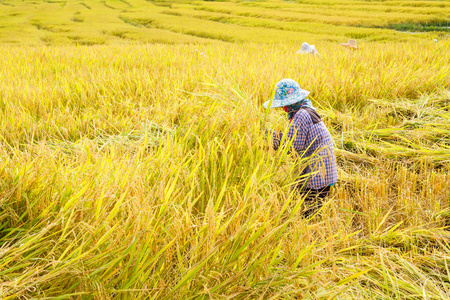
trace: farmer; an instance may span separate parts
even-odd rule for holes
[[[305,197],[304,204],[305,202],[304,216],[308,217],[321,208],[324,199],[330,191],[330,187],[337,182],[337,170],[332,139],[328,130],[313,106],[310,100],[306,98],[310,92],[302,89],[297,82],[291,79],[283,79],[277,83],[274,98],[264,103],[265,109],[270,104],[270,108],[283,107],[288,116],[289,124],[289,129],[287,133],[286,142],[292,141],[292,145],[301,158],[309,158],[307,166],[299,173],[299,179],[293,187]],[[281,133],[272,132],[273,144],[274,149],[277,150],[283,137]]]
[[[347,43],[342,43],[339,45],[350,48],[351,49],[356,49],[354,50],[358,49],[356,40],[352,39],[349,39]]]
[[[309,45],[309,44],[305,42],[301,45],[301,49],[296,52],[298,54],[309,54],[309,53],[313,55],[320,55],[320,53],[316,50],[314,45]]]

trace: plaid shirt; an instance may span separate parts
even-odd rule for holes
[[[302,158],[310,158],[306,167],[302,170],[300,175],[304,175],[307,181],[306,186],[311,189],[320,189],[333,184],[337,182],[337,170],[333,144],[331,136],[325,125],[322,121],[313,125],[312,119],[308,112],[304,109],[300,109],[293,118],[288,131],[285,141],[288,142],[293,139],[292,144],[294,148]],[[273,132],[273,137],[274,147],[276,151],[280,146],[280,142],[284,136],[280,133]],[[303,181],[298,184],[303,184]]]

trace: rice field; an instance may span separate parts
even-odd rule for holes
[[[368,41],[415,41],[423,39],[427,40],[447,38],[450,31],[450,4],[446,1],[389,1],[343,0],[299,1],[295,2],[281,1],[232,1],[228,2],[179,0],[173,1],[118,0],[1,0],[0,5],[0,43],[7,45],[83,45],[161,43],[208,43],[219,41],[238,43],[252,42],[263,43],[295,42],[300,44],[306,40],[316,41],[345,42],[350,38]]]
[[[450,15],[447,1],[245,1],[215,2],[191,1],[4,1],[0,2],[0,234],[0,299],[450,299],[450,42],[444,25]],[[261,104],[272,96],[274,84],[283,78],[293,78],[306,88],[335,141],[339,179],[321,213],[309,219],[301,218],[302,199],[290,191],[298,161],[286,149],[274,151],[264,136],[264,128],[285,129],[287,119],[281,110],[265,110]],[[413,34],[396,31],[393,25],[413,23],[440,29]],[[304,40],[316,45],[321,56],[295,54]],[[355,52],[338,44],[357,37],[359,49]],[[362,18],[361,11],[372,11]]]

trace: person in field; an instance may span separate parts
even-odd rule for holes
[[[356,40],[352,39],[349,39],[347,43],[342,43],[339,45],[350,48],[351,49],[356,49],[354,50],[358,49]]]
[[[298,54],[305,54],[320,55],[320,54],[316,49],[314,45],[309,45],[309,44],[305,42],[301,44],[301,49],[296,52]]]
[[[330,191],[330,187],[337,182],[337,169],[332,138],[327,128],[313,106],[310,100],[306,98],[311,92],[302,89],[297,82],[291,79],[283,79],[276,84],[274,97],[264,103],[264,107],[276,108],[281,106],[287,114],[289,128],[285,140],[286,143],[292,140],[292,146],[301,158],[307,158],[308,164],[303,170],[299,170],[299,177],[293,188],[297,190],[304,197],[304,216],[309,217],[321,208],[324,199]],[[283,138],[283,133],[271,132],[272,136],[274,149],[277,150],[281,147],[280,143]]]

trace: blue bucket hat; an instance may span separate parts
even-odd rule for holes
[[[274,97],[263,104],[266,109],[270,102],[272,101],[270,108],[282,107],[294,104],[303,100],[310,94],[310,92],[301,88],[297,82],[291,79],[283,79],[277,83]]]

